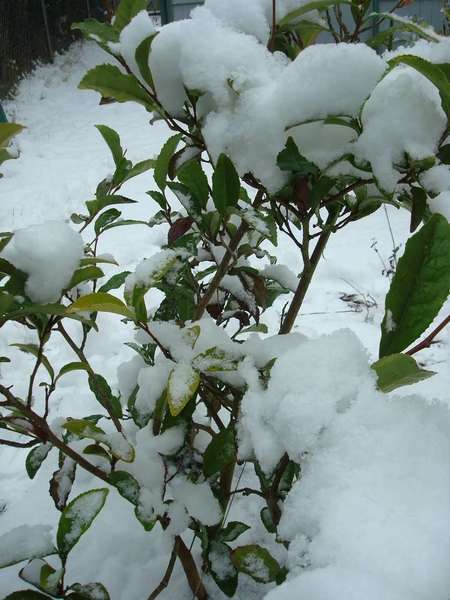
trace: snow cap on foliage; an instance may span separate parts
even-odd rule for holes
[[[427,202],[430,209],[432,213],[439,213],[450,221],[450,190],[442,192],[433,198],[428,198]]]
[[[301,566],[308,564],[313,571],[304,573],[268,598],[275,600],[295,600],[302,590],[307,597],[335,600],[347,600],[360,597],[349,590],[354,587],[364,598],[410,600],[448,600],[450,544],[448,533],[450,525],[450,412],[447,406],[436,403],[431,405],[418,396],[391,399],[367,386],[362,379],[360,397],[347,412],[339,414],[322,433],[314,450],[303,460],[301,481],[294,485],[286,501],[280,526],[281,538],[292,541],[289,560],[293,572],[302,573]]]
[[[51,537],[51,526],[43,525],[37,525],[31,526],[27,525],[23,525],[15,528],[4,534],[0,538],[0,567],[27,559],[42,557],[52,553],[54,549]]]
[[[65,223],[57,221],[48,221],[41,224],[32,226],[16,231],[11,241],[6,248],[2,255],[16,267],[28,275],[25,290],[32,301],[39,303],[57,302],[63,289],[68,286],[73,274],[84,254],[84,246],[82,237]]]
[[[383,52],[383,58],[387,61],[398,56],[405,55],[410,55],[417,56],[435,64],[441,64],[450,62],[450,38],[446,37],[441,37],[439,42],[433,42],[422,39],[417,40],[414,44],[406,46],[399,46],[394,50]]]
[[[394,69],[379,83],[366,103],[362,112],[363,132],[354,146],[360,159],[369,161],[380,186],[387,191],[393,191],[401,176],[394,165],[404,163],[405,154],[416,160],[421,160],[434,155],[441,137],[447,124],[447,119],[442,107],[438,89],[425,77],[410,67],[400,66]]]
[[[109,46],[115,52],[122,55],[134,75],[140,80],[145,83],[138,67],[135,56],[136,49],[146,38],[156,33],[156,29],[147,11],[144,10],[135,15],[120,33],[120,38],[118,43],[110,43]]]
[[[302,342],[278,358],[271,370],[271,376],[266,390],[262,389],[257,377],[253,377],[247,364],[240,370],[247,378],[248,390],[243,399],[239,427],[239,452],[243,458],[255,454],[265,472],[271,472],[286,451],[294,461],[299,461],[304,452],[311,450],[317,442],[320,432],[334,420],[339,412],[346,410],[357,399],[361,388],[374,389],[374,377],[368,365],[367,356],[360,342],[350,330],[342,330],[312,341]]]

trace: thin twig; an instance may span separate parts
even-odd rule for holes
[[[418,352],[431,346],[431,345],[436,337],[450,322],[450,314],[441,322],[439,326],[434,329],[424,340],[415,346],[410,350],[405,353],[410,356],[411,356]]]
[[[147,600],[154,600],[161,594],[164,589],[166,589],[170,581],[173,571],[179,548],[179,538],[176,538],[175,541],[170,558],[169,563],[163,578],[157,587],[150,595]]]

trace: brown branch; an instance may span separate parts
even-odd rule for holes
[[[34,439],[23,443],[10,440],[0,439],[0,445],[2,445],[19,448],[26,448],[31,447],[39,443],[39,440]]]
[[[177,553],[184,570],[191,590],[195,598],[199,600],[208,600],[208,595],[200,576],[196,565],[191,553],[180,536],[176,536],[175,540],[178,542],[178,546]]]
[[[181,538],[176,538],[170,558],[169,563],[163,578],[159,584],[151,594],[148,598],[148,600],[155,600],[167,587],[170,581],[172,575],[179,549],[179,539]]]
[[[271,34],[268,45],[268,49],[270,52],[274,52],[275,47],[276,27],[276,0],[272,0],[272,27]]]
[[[405,353],[410,356],[411,356],[418,352],[431,346],[435,338],[450,322],[450,315],[449,315],[421,342],[415,346],[410,350]]]

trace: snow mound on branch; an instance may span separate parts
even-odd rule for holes
[[[430,209],[432,213],[439,213],[450,221],[450,191],[448,190],[442,192],[433,198],[428,198],[427,202]]]
[[[445,191],[450,190],[450,168],[446,165],[441,164],[433,167],[426,171],[420,176],[420,180],[423,186],[429,191],[436,194]]]
[[[445,63],[450,62],[450,38],[441,37],[440,42],[432,42],[421,39],[409,46],[401,46],[392,51],[383,52],[383,58],[387,61],[398,56],[405,55],[412,55],[417,56],[436,64]]]
[[[302,596],[301,592],[314,599],[347,600],[360,597],[406,600],[448,600],[450,544],[448,533],[450,525],[450,415],[448,407],[437,403],[429,405],[420,397],[391,398],[364,388],[359,399],[347,412],[339,415],[320,435],[316,446],[303,462],[301,481],[295,484],[287,499],[280,527],[280,536],[293,541],[289,554],[290,566],[299,576],[268,597],[272,600],[290,600]]]
[[[427,79],[412,68],[400,66],[396,68],[381,80],[364,106],[362,113],[363,132],[354,146],[361,159],[369,161],[380,186],[387,191],[392,192],[402,175],[395,169],[395,164],[402,164],[406,153],[411,159],[420,160],[434,156],[440,139],[447,125],[447,119],[441,105],[441,100],[438,89]]]
[[[54,302],[58,300],[63,289],[68,286],[73,274],[84,254],[84,246],[82,237],[65,223],[57,221],[47,221],[47,222],[16,231],[11,241],[6,248],[2,255],[17,268],[23,271],[29,276],[25,288],[27,294],[32,301],[39,303]]]

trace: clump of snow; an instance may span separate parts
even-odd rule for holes
[[[354,146],[361,159],[369,161],[379,184],[387,191],[393,191],[401,176],[394,165],[404,163],[405,152],[413,159],[420,160],[434,156],[439,141],[447,125],[447,119],[442,107],[438,89],[426,78],[410,67],[399,66],[392,70],[377,86],[364,106],[362,113],[363,132]]]
[[[147,11],[140,11],[120,33],[120,38],[118,43],[110,43],[109,45],[112,51],[121,55],[125,60],[127,65],[135,76],[145,85],[147,85],[141,74],[135,58],[136,48],[147,38],[156,32],[155,27]]]
[[[299,284],[299,279],[289,268],[284,265],[279,265],[267,265],[261,272],[262,275],[275,281],[285,288],[295,292]]]
[[[153,286],[163,278],[175,264],[178,258],[178,253],[172,250],[163,250],[156,253],[149,258],[145,259],[136,267],[135,272],[127,276],[125,283],[125,297],[131,296],[135,287],[147,289]]]
[[[414,44],[406,46],[399,46],[394,50],[383,52],[383,58],[387,61],[398,56],[405,55],[412,55],[420,57],[435,64],[450,63],[450,38],[440,36],[438,42],[433,42],[422,39],[417,40]]]
[[[154,410],[157,402],[163,393],[167,385],[169,375],[173,363],[162,356],[158,356],[154,366],[145,367],[140,370],[137,379],[139,389],[136,398],[135,407],[143,417],[150,416]]]
[[[364,590],[363,598],[393,598],[400,600],[448,600],[450,543],[448,532],[450,524],[450,413],[447,406],[437,403],[430,405],[418,396],[391,399],[365,385],[358,399],[347,412],[339,414],[320,435],[313,450],[303,461],[301,480],[295,484],[287,499],[280,526],[280,533],[283,538],[294,541],[290,551],[290,565],[299,577],[268,597],[276,600],[297,598],[301,590],[307,597],[341,600],[360,597],[355,592]],[[305,572],[302,565],[309,565]]]
[[[16,563],[28,559],[43,557],[54,553],[55,551],[51,536],[51,527],[46,525],[33,525],[35,526],[22,525],[4,534],[0,538],[0,567]]]
[[[433,198],[428,198],[427,202],[430,209],[432,213],[439,213],[450,221],[450,191],[447,190],[442,192]]]
[[[424,172],[420,177],[420,180],[423,186],[429,191],[436,194],[450,190],[450,169],[447,165],[441,164],[433,167]]]
[[[2,255],[16,267],[27,274],[26,292],[32,301],[40,303],[54,302],[58,300],[63,289],[68,286],[74,272],[83,256],[84,243],[81,236],[65,223],[56,221],[48,221],[44,223],[17,230]]]
[[[242,367],[241,371],[247,379],[248,389],[242,402],[239,430],[239,452],[242,457],[255,455],[266,472],[271,472],[286,451],[295,462],[301,460],[303,454],[314,446],[321,431],[333,422],[339,412],[346,410],[367,389],[374,389],[374,377],[369,368],[366,354],[361,344],[354,334],[347,329],[319,339],[301,343],[278,358],[271,371],[271,377],[266,391],[247,365]]]
[[[197,519],[206,526],[211,526],[216,524],[222,519],[222,512],[219,504],[217,500],[214,496],[208,483],[199,483],[195,484],[187,480],[183,480],[180,478],[176,478],[171,487],[174,498],[180,503],[184,505],[190,516]]]

